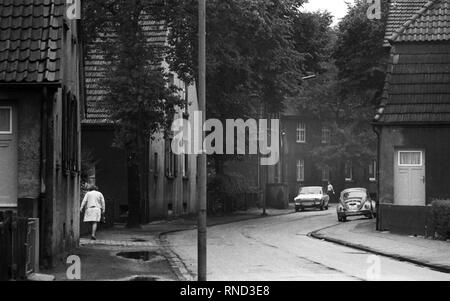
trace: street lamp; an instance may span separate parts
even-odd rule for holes
[[[302,80],[309,80],[314,79],[318,76],[314,75],[310,75],[308,76],[302,77]]]
[[[199,201],[198,224],[198,281],[207,281],[207,159],[205,149],[199,156],[199,181],[198,185]],[[202,113],[202,124],[205,124],[206,114],[206,0],[198,0],[199,8],[198,14],[199,22],[199,67],[198,71],[199,81],[199,109]],[[202,131],[202,142],[205,138],[205,132]]]

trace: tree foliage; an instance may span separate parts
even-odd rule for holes
[[[388,1],[382,1],[382,20],[369,20],[367,17],[368,4],[363,0],[357,0],[354,5],[350,7],[347,16],[338,24],[337,39],[333,53],[333,57],[338,70],[338,79],[340,82],[340,92],[343,94],[361,93],[366,94],[372,101],[376,102],[379,97],[384,83],[387,60],[385,49],[383,47],[388,7]]]
[[[376,157],[376,138],[370,123],[374,115],[375,109],[379,103],[384,83],[387,58],[383,44],[386,21],[387,3],[383,3],[383,18],[379,20],[368,20],[367,15],[368,6],[365,1],[356,1],[353,6],[349,6],[348,13],[339,24],[336,30],[336,40],[332,48],[331,58],[326,67],[327,71],[315,80],[306,83],[303,90],[303,96],[298,109],[307,114],[318,117],[327,123],[333,134],[331,143],[313,148],[312,155],[320,159],[321,164],[332,166],[337,162],[351,160],[357,164],[364,164]]]
[[[207,27],[207,68],[206,72],[207,117],[216,119],[259,118],[262,111],[273,113],[281,113],[286,99],[299,94],[303,76],[310,73],[322,72],[320,63],[327,55],[327,41],[331,16],[327,14],[314,14],[302,13],[300,9],[305,0],[207,0]],[[196,0],[165,0],[166,6],[160,12],[161,20],[165,20],[171,29],[169,39],[168,61],[170,66],[180,77],[189,82],[196,81],[198,56],[197,45],[198,18]],[[228,160],[226,156],[212,156],[216,162],[215,166],[220,169],[219,161]]]
[[[177,93],[177,88],[169,83],[169,76],[163,65],[165,50],[163,46],[151,40],[144,28],[148,19],[153,20],[154,6],[154,1],[144,0],[91,0],[85,2],[85,17],[84,30],[88,41],[92,42],[91,46],[95,57],[102,57],[106,71],[102,80],[97,83],[106,91],[105,101],[109,112],[109,116],[116,126],[115,144],[125,150],[128,157],[129,215],[128,226],[136,226],[140,223],[140,203],[145,202],[145,169],[142,164],[145,160],[145,150],[148,145],[150,137],[155,133],[168,128],[175,113],[175,109],[183,104]]]

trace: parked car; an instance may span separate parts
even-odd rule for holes
[[[345,222],[349,216],[365,216],[371,219],[376,216],[376,202],[371,199],[366,189],[362,188],[354,188],[345,190],[341,193],[339,206],[338,204],[337,209],[338,220],[341,222]]]
[[[303,211],[307,208],[316,208],[322,210],[328,210],[330,198],[324,191],[322,187],[302,187],[299,192],[299,195],[294,199],[295,203],[295,208],[296,212]]]

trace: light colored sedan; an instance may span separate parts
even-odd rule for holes
[[[366,189],[362,188],[353,188],[342,191],[340,199],[340,203],[337,207],[337,213],[339,222],[345,222],[347,219],[347,217],[354,216],[365,216],[370,219],[373,219],[376,215],[376,202],[370,199]]]
[[[322,210],[328,210],[330,198],[324,191],[322,187],[315,186],[313,187],[302,187],[299,192],[299,195],[294,199],[295,203],[295,208],[296,212],[303,211],[308,208],[314,208]]]

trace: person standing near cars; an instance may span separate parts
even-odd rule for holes
[[[103,194],[98,191],[98,187],[94,185],[89,187],[89,192],[85,195],[81,205],[80,212],[84,211],[84,223],[90,223],[92,228],[91,237],[92,240],[96,240],[96,236],[97,226],[105,212],[105,200]]]
[[[328,200],[331,202],[335,201],[334,200],[335,193],[333,185],[332,186],[331,182],[328,182],[327,191],[327,193],[330,199]]]

